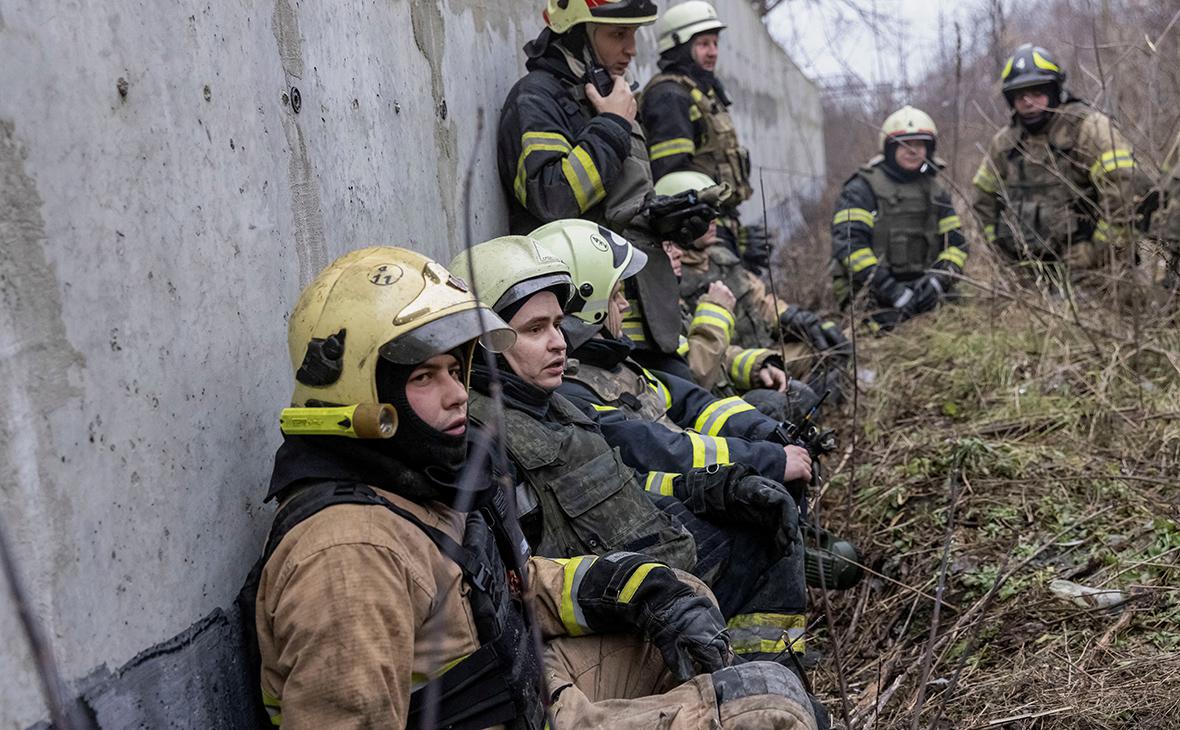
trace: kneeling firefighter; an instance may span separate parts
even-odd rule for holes
[[[649,727],[668,720],[673,728],[815,728],[808,697],[793,674],[767,661],[728,667],[730,652],[723,620],[704,589],[644,554],[614,551],[562,560],[529,557],[509,496],[493,486],[481,459],[463,471],[467,450],[467,380],[477,343],[496,352],[512,345],[513,331],[472,297],[465,284],[427,257],[399,248],[366,248],[346,254],[323,271],[304,291],[289,321],[289,342],[296,383],[268,495],[281,504],[263,556],[251,576],[258,584],[252,611],[261,658],[260,679],[270,725],[298,728],[478,727]],[[533,636],[545,640],[542,657]]]

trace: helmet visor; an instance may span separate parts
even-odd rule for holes
[[[632,246],[633,255],[620,276],[620,280],[624,280],[638,273],[647,264],[648,258],[647,254],[639,249],[638,247]]]
[[[417,365],[440,353],[448,352],[469,341],[476,340],[484,347],[494,353],[502,352],[512,347],[516,338],[515,332],[493,311],[482,306],[451,313],[422,325],[384,344],[379,350],[381,357],[396,364],[407,365]]]
[[[528,279],[517,283],[508,288],[500,297],[492,308],[499,312],[524,299],[542,290],[553,290],[563,308],[568,301],[572,292],[572,279],[567,273],[556,273]]]

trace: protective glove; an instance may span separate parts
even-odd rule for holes
[[[674,494],[695,514],[723,523],[755,527],[772,533],[775,546],[785,557],[790,555],[799,539],[796,499],[785,487],[776,482],[750,473],[749,468],[743,465],[715,466],[689,470],[674,488]],[[805,485],[799,485],[800,496]]]
[[[758,225],[740,226],[737,237],[737,246],[741,253],[741,259],[744,266],[756,275],[760,275],[763,269],[768,268],[772,241],[772,237],[765,227]]]
[[[808,344],[818,350],[825,350],[828,346],[828,339],[822,328],[821,322],[817,316],[809,310],[803,309],[795,305],[791,305],[779,316],[779,324],[785,337],[790,337]]]
[[[821,328],[828,344],[827,349],[830,355],[836,358],[843,359],[849,359],[853,353],[853,348],[852,344],[843,334],[838,324],[831,320],[826,320],[821,323]]]
[[[598,557],[587,556],[567,562],[567,585],[572,585],[570,600],[580,607],[589,629],[602,632],[618,632],[621,625],[636,629],[653,642],[660,651],[670,671],[682,682],[700,673],[711,673],[728,665],[731,653],[725,620],[711,599],[695,594],[689,585],[680,581],[672,569],[643,555],[630,552],[611,552]],[[591,563],[578,580],[577,574],[587,562]]]
[[[895,278],[887,267],[879,265],[873,268],[870,284],[870,288],[879,305],[901,310],[909,305],[914,296],[914,291]]]
[[[942,286],[937,275],[927,274],[917,281],[912,288],[914,295],[911,301],[903,310],[908,309],[911,315],[925,313],[937,308],[944,295]]]

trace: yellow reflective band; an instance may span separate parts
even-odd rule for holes
[[[518,160],[517,169],[514,184],[514,191],[518,200],[522,206],[526,205],[527,193],[526,183],[527,173],[525,161],[528,156],[537,151],[552,151],[567,154],[571,149],[571,144],[562,134],[549,132],[525,132],[522,136],[522,150]]]
[[[625,319],[622,323],[621,330],[622,334],[626,336],[637,344],[646,342],[646,339],[642,320],[633,320]]]
[[[754,406],[738,397],[734,396],[715,401],[702,410],[694,424],[694,429],[700,433],[716,437],[729,419],[736,414],[754,410]]]
[[[1112,238],[1130,237],[1132,229],[1126,226],[1119,226],[1110,224],[1107,220],[1103,219],[1097,223],[1092,237],[1095,242],[1102,243],[1106,243]]]
[[[999,182],[995,175],[987,168],[987,162],[985,161],[979,167],[972,181],[975,186],[985,193],[992,194],[996,193],[999,186]]]
[[[670,409],[673,403],[671,393],[662,382],[647,369],[643,367],[642,371],[649,385],[658,395],[662,395],[666,408]]]
[[[689,110],[689,118],[692,123],[701,119],[702,115],[698,107],[694,105]]]
[[[645,490],[649,492],[665,496],[673,496],[673,484],[674,478],[679,475],[674,473],[658,472],[650,472],[645,479]]]
[[[833,225],[856,222],[863,223],[870,227],[874,227],[874,217],[871,211],[861,208],[850,208],[837,211],[833,219]]]
[[[771,351],[765,348],[745,349],[735,358],[730,368],[730,376],[737,387],[746,388],[751,386],[751,380],[754,366],[760,356]]]
[[[618,408],[612,406],[602,405],[595,403],[591,403],[592,408],[596,410],[601,412],[618,410]]]
[[[994,243],[996,239],[995,224],[984,225],[983,231],[986,238],[990,243]]]
[[[788,648],[787,643],[782,640],[750,639],[752,640],[735,640],[730,643],[735,654],[781,654],[786,652]],[[801,637],[793,640],[790,647],[791,652],[797,654],[804,654],[806,650],[806,641]]]
[[[1014,61],[1014,57],[1010,57],[1007,61],[1001,75],[1002,80],[1006,80],[1010,74],[1013,68]]]
[[[872,249],[868,248],[862,248],[851,253],[844,262],[845,267],[854,275],[859,273],[872,266],[878,265],[879,261]]]
[[[1136,166],[1131,150],[1127,149],[1116,149],[1103,153],[1090,169],[1090,175],[1095,181],[1104,174],[1120,169],[1132,168]]]
[[[938,231],[939,235],[944,235],[961,227],[961,221],[959,215],[950,215],[940,219],[938,223]]]
[[[605,189],[597,167],[584,148],[580,145],[572,150],[562,161],[563,173],[575,195],[580,211],[584,212],[602,200],[605,196]]]
[[[1037,52],[1033,50],[1033,61],[1036,66],[1041,69],[1055,72],[1059,72],[1060,70],[1059,66],[1058,66],[1042,56]]]
[[[695,146],[692,139],[686,138],[674,138],[653,145],[649,148],[650,160],[653,161],[678,154],[693,154],[695,151]]]
[[[755,613],[739,614],[728,620],[727,624],[728,628],[758,628],[767,627],[781,630],[800,629],[806,629],[806,616],[795,614],[761,613],[756,612]]]
[[[683,357],[687,355],[690,349],[690,344],[688,339],[684,335],[680,335],[678,341],[678,345],[676,350],[677,354]]]
[[[702,437],[695,433],[690,432],[685,432],[689,438],[692,448],[692,468],[700,468],[706,466],[706,460],[705,445]]]
[[[577,593],[585,573],[596,559],[594,556],[581,556],[569,559],[556,559],[555,561],[563,566],[563,586],[559,611],[562,622],[570,636],[582,635],[590,631],[585,619],[583,611],[577,600]]]
[[[702,302],[698,306],[695,314],[689,325],[689,332],[691,333],[701,327],[712,326],[720,329],[727,345],[732,336],[736,321],[732,314],[720,306]]]
[[[700,90],[696,88],[690,89],[690,94],[694,102],[700,103],[704,101],[706,97]]]
[[[950,246],[938,255],[938,260],[945,260],[954,264],[961,269],[965,268],[965,264],[967,259],[967,253],[958,247]]]
[[[650,562],[641,564],[632,574],[623,587],[620,593],[618,602],[621,604],[626,604],[630,602],[646,577],[654,568],[664,567],[661,563]]]

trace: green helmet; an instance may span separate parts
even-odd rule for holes
[[[647,255],[618,234],[593,222],[579,219],[566,219],[549,223],[533,231],[530,236],[549,252],[567,265],[573,278],[574,292],[564,311],[568,314],[566,331],[571,340],[571,347],[576,348],[600,329],[606,322],[609,300],[616,285],[621,281],[639,272],[647,262]],[[582,326],[573,322],[575,318]]]
[[[475,287],[482,301],[489,303],[497,314],[503,313],[540,291],[553,290],[562,306],[569,300],[571,291],[570,269],[564,261],[548,252],[538,241],[529,236],[504,236],[473,246],[470,251],[460,252],[452,261],[449,268],[457,275],[468,280],[476,279]],[[469,262],[469,255],[475,269],[474,277]]]
[[[689,190],[700,191],[716,186],[716,182],[706,174],[700,172],[684,170],[666,174],[655,183],[654,190],[658,195],[672,196]]]

